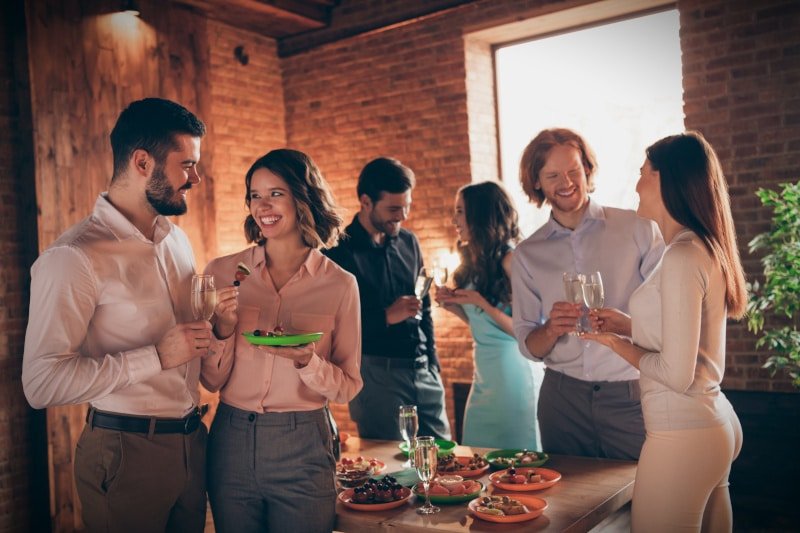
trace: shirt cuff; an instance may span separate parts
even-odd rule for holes
[[[322,359],[315,353],[304,367],[300,368],[295,367],[298,373],[305,376],[309,376],[315,374],[320,370],[322,363]]]
[[[140,383],[157,375],[162,371],[161,364],[158,354],[154,345],[151,345],[133,350],[122,352],[128,371],[131,383]]]

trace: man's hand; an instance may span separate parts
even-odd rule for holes
[[[414,296],[401,296],[390,306],[386,310],[386,321],[388,325],[393,325],[404,321],[409,318],[414,317],[421,308],[421,301]]]
[[[214,328],[214,331],[219,339],[224,339],[229,337],[234,333],[238,320],[238,287],[234,286],[230,286],[217,291],[218,302],[215,308],[215,314],[217,318]]]
[[[555,302],[549,314],[549,318],[545,325],[550,336],[557,338],[564,334],[568,333],[575,332],[577,327],[577,321],[580,319],[582,311],[581,305],[561,301],[563,302]]]
[[[177,325],[170,329],[155,346],[163,369],[175,368],[207,353],[210,345],[212,336],[211,325],[208,321],[197,321]]]

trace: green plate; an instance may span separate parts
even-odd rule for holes
[[[323,336],[323,332],[318,332],[295,334],[288,334],[280,336],[268,336],[264,335],[256,336],[249,332],[243,332],[242,335],[252,344],[256,345],[279,346],[300,346],[318,341]]]
[[[502,458],[514,458],[515,454],[525,451],[521,449],[500,449],[485,454],[484,457],[489,463],[492,470],[499,470],[509,468],[512,464],[502,461],[498,462],[497,459]],[[533,450],[526,450],[537,453],[540,457],[540,460],[525,463],[521,463],[517,461],[512,465],[518,467],[535,467],[542,466],[549,458],[548,454]]]
[[[479,496],[481,492],[485,489],[485,485],[479,481],[475,481],[481,485],[478,491],[467,494],[453,496],[435,495],[434,494],[430,495],[430,502],[436,504],[454,504],[467,502],[472,500]],[[425,496],[422,490],[417,491],[418,484],[412,490],[413,494],[421,501],[425,501]]]
[[[440,439],[435,439],[435,444],[439,447],[437,456],[441,457],[447,455],[452,452],[456,445],[456,443],[452,441]],[[407,457],[408,455],[408,445],[404,440],[398,446],[403,454]]]

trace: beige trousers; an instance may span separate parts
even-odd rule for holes
[[[732,532],[732,511],[730,499],[728,478],[733,460],[738,456],[742,445],[742,430],[738,419],[731,408],[729,420],[724,425],[708,428],[665,431],[648,431],[639,461],[634,490],[632,508],[632,533],[714,532]]]
[[[205,452],[207,431],[202,422],[193,434],[155,434],[150,438],[145,434],[129,433],[86,426],[77,444],[75,463],[75,480],[82,507],[82,516],[87,532],[144,533],[176,532],[203,533],[206,513]]]

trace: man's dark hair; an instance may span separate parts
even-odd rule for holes
[[[203,122],[183,106],[171,101],[159,98],[145,98],[131,103],[120,115],[110,135],[114,166],[112,180],[124,173],[133,152],[138,149],[143,149],[153,156],[158,164],[163,164],[169,152],[179,148],[175,140],[175,134],[186,134],[196,137],[201,137],[207,132]]]
[[[359,198],[365,194],[375,203],[380,200],[383,192],[387,192],[392,194],[403,193],[415,187],[415,177],[413,171],[394,158],[380,157],[369,162],[362,170],[358,178],[357,193]]]

